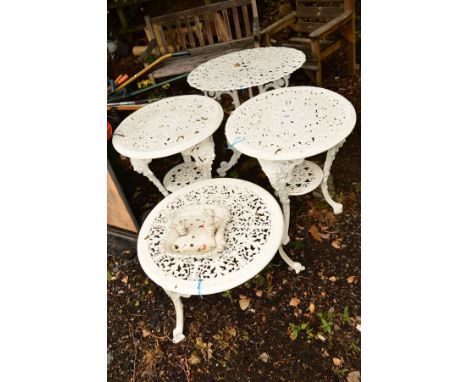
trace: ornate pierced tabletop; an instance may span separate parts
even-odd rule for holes
[[[118,127],[113,136],[112,142],[116,150],[121,154],[130,158],[134,170],[144,175],[157,186],[165,196],[169,195],[166,187],[172,191],[194,180],[211,177],[211,166],[214,159],[214,145],[211,134],[222,124],[223,112],[221,105],[213,99],[196,95],[182,95],[163,99],[142,108],[127,117]],[[152,159],[170,156],[177,153],[182,153],[185,163],[177,166],[168,173],[164,179],[165,188],[151,171],[148,166]],[[190,156],[194,157],[195,163],[190,161]]]
[[[240,106],[237,90],[248,89],[250,97],[253,97],[252,87],[258,87],[260,94],[269,89],[276,89],[288,86],[290,74],[300,68],[306,60],[305,54],[300,50],[282,47],[264,47],[244,50],[227,54],[216,58],[202,64],[192,71],[188,77],[188,82],[191,86],[204,92],[206,96],[219,100],[222,94],[230,94],[236,108]],[[239,152],[231,148],[234,153],[229,162],[222,162],[220,167],[217,171],[220,176],[225,176],[227,171],[236,163],[240,156]]]
[[[179,297],[188,297],[192,295],[204,295],[222,292],[238,286],[258,274],[270,261],[280,247],[283,231],[283,216],[279,205],[270,193],[255,184],[237,179],[211,179],[197,182],[175,192],[159,203],[150,213],[143,224],[138,237],[138,257],[144,271],[152,280],[163,288],[173,301],[176,309],[176,327],[174,331],[174,343],[183,340],[183,308]],[[203,254],[197,255],[180,255],[170,252],[165,244],[165,238],[171,233],[171,222],[176,211],[196,211],[201,206],[221,206],[229,211],[230,218],[224,230],[225,245],[222,252],[207,256]]]
[[[301,86],[278,89],[261,94],[245,102],[231,114],[226,124],[226,136],[229,144],[235,144],[236,149],[242,153],[258,159],[264,171],[278,194],[283,206],[285,225],[283,244],[288,243],[289,212],[289,195],[300,195],[311,191],[320,185],[325,199],[332,206],[335,213],[342,212],[342,205],[333,201],[328,191],[327,182],[335,155],[355,126],[356,114],[353,106],[347,99],[332,91],[316,87]],[[327,155],[323,170],[318,165],[304,159],[327,151]]]

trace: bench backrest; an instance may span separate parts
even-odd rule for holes
[[[146,27],[145,31],[149,40],[155,39],[159,49],[159,54],[189,49],[201,50],[205,47],[244,40],[259,41],[260,37],[258,14],[255,0],[230,0],[156,17],[145,16]]]
[[[301,32],[309,33],[325,23],[340,15],[345,10],[349,9],[354,10],[354,0],[296,0],[296,5],[297,27],[298,31]]]

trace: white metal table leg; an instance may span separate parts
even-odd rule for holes
[[[231,149],[233,153],[229,161],[229,162],[224,161],[220,163],[220,167],[216,170],[218,174],[222,177],[226,176],[228,170],[232,168],[238,161],[241,155],[241,152],[232,147]]]
[[[286,75],[278,80],[273,81],[266,84],[260,85],[258,86],[259,92],[259,93],[263,93],[268,90],[273,89],[277,89],[281,88],[288,87],[290,75]]]
[[[324,175],[322,180],[321,187],[322,193],[325,199],[328,203],[333,209],[334,213],[337,214],[341,213],[343,209],[343,205],[334,201],[329,194],[327,181],[330,174],[330,170],[333,162],[335,158],[336,154],[343,144],[344,144],[345,140],[343,140],[335,146],[327,151],[326,159],[323,170]]]
[[[187,298],[191,295],[184,295],[174,292],[168,290],[164,290],[171,299],[174,304],[176,313],[176,326],[173,332],[173,343],[177,343],[181,341],[186,337],[183,333],[184,318],[183,313],[183,305],[181,301],[181,297]]]
[[[149,168],[148,166],[152,159],[140,159],[130,158],[130,161],[133,167],[134,171],[143,175],[147,177],[158,189],[165,197],[169,195],[169,193],[162,183],[158,180],[154,174]]]
[[[204,179],[211,179],[212,164],[215,158],[215,149],[214,142],[212,136],[210,136],[200,143],[182,153],[184,156],[193,157],[195,161],[202,170],[203,172]]]
[[[191,162],[191,158],[190,155],[185,155],[183,152],[182,155],[184,162],[188,163]]]
[[[284,218],[284,229],[282,241],[282,245],[288,244],[290,240],[288,233],[290,218],[290,202],[288,194],[287,184],[291,179],[293,168],[301,163],[302,163],[304,159],[285,161],[273,161],[258,159],[263,170],[269,179],[270,183],[277,193],[279,197],[282,206]],[[286,254],[280,245],[279,253],[285,262],[298,273],[305,268],[299,263],[294,261]]]

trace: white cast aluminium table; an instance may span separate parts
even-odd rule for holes
[[[169,195],[168,191],[174,191],[194,181],[211,178],[211,168],[215,155],[212,134],[221,124],[223,117],[223,111],[221,105],[216,101],[207,97],[196,95],[182,95],[163,99],[150,104],[129,115],[118,127],[113,135],[112,142],[117,152],[129,158],[135,171],[147,177],[160,191],[165,196]],[[163,179],[164,186],[155,176],[148,166],[152,159],[166,157],[181,152],[185,162],[170,170]],[[191,161],[190,157],[194,157],[195,162]]]
[[[228,143],[238,142],[235,147],[242,153],[258,159],[261,166],[280,199],[283,207],[285,229],[282,245],[289,243],[288,231],[290,214],[289,195],[300,195],[310,192],[320,185],[325,200],[332,206],[334,213],[341,213],[343,206],[332,199],[328,191],[327,182],[332,164],[337,152],[353,129],[356,122],[356,114],[353,106],[346,98],[332,91],[317,87],[302,86],[278,89],[261,94],[245,102],[230,115],[226,124],[226,135]],[[323,171],[317,164],[304,159],[327,151]]]
[[[288,86],[290,74],[300,68],[306,60],[305,54],[301,51],[294,48],[274,47],[248,49],[231,53],[215,58],[200,65],[189,74],[187,81],[193,87],[204,92],[206,96],[219,100],[222,94],[227,94],[232,97],[236,109],[240,104],[238,90],[248,89],[250,97],[253,97],[252,87],[258,87],[259,93],[262,93],[269,89],[276,89]],[[222,162],[220,167],[217,171],[220,176],[225,176],[227,171],[237,163],[241,154],[232,147],[230,148],[234,153],[229,162]]]
[[[174,303],[176,312],[176,326],[173,332],[173,341],[178,342],[184,339],[183,330],[183,308],[181,297],[219,293],[236,287],[254,277],[268,264],[280,247],[284,228],[282,211],[278,203],[272,195],[257,185],[243,180],[218,178],[218,179],[203,180],[178,190],[161,201],[150,213],[143,224],[138,237],[138,258],[143,269],[150,279],[163,288]],[[232,217],[226,228],[225,235],[226,245],[222,253],[209,257],[202,255],[181,256],[168,253],[163,243],[169,229],[171,216],[177,211],[182,209],[190,211],[201,205],[219,205],[228,208]]]

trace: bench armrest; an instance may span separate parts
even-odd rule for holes
[[[309,34],[310,39],[319,39],[324,37],[333,32],[351,20],[354,12],[350,11],[346,11],[340,15],[328,22]]]
[[[261,31],[261,35],[268,34],[274,34],[283,29],[289,25],[293,24],[296,18],[296,12],[292,12],[269,26]]]

